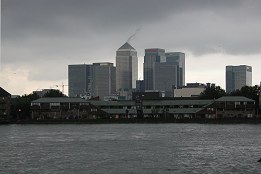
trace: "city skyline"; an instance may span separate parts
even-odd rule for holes
[[[16,0],[2,0],[1,9],[1,55],[0,86],[12,94],[28,94],[37,89],[43,89],[63,84],[68,84],[67,66],[71,64],[90,64],[94,62],[111,62],[115,64],[115,50],[129,39],[131,45],[135,48],[138,54],[139,66],[139,72],[138,79],[143,79],[143,65],[144,49],[149,48],[164,48],[166,52],[184,52],[186,56],[186,83],[194,82],[203,83],[214,83],[225,89],[225,66],[230,65],[248,65],[253,67],[252,85],[259,85],[261,80],[259,67],[261,67],[261,39],[260,32],[261,28],[260,17],[261,1],[213,1],[209,0],[197,1],[171,1],[167,0],[162,2],[154,1],[116,1],[104,2],[100,0],[94,2],[80,0],[76,2],[67,0],[51,2],[42,0],[37,1],[27,0],[20,1]],[[156,12],[151,9],[160,8]]]

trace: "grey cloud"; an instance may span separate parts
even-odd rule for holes
[[[137,37],[132,41],[141,46],[141,50],[149,47],[152,45],[168,49],[179,49],[191,51],[195,54],[206,54],[222,50],[229,54],[251,54],[260,53],[261,36],[258,31],[261,31],[260,17],[261,13],[261,1],[255,0],[248,1],[238,0],[163,0],[97,0],[93,1],[89,0],[2,0],[2,41],[3,61],[7,63],[20,61],[27,62],[44,57],[47,60],[51,61],[57,59],[65,60],[69,57],[73,57],[77,60],[84,55],[93,57],[97,60],[101,60],[107,52],[110,60],[114,59],[115,50],[141,25],[143,29],[139,32]]]

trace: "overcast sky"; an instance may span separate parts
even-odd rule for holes
[[[261,0],[256,0],[2,0],[1,9],[1,66],[0,85],[13,94],[29,94],[34,90],[48,88],[68,83],[68,64],[90,64],[94,62],[115,62],[116,50],[127,41],[130,36],[136,33],[129,43],[138,51],[139,63],[139,79],[143,79],[143,72],[142,68],[144,49],[149,48],[164,48],[167,52],[183,51],[186,55],[186,82],[215,83],[225,89],[225,66],[245,64],[253,67],[253,85],[258,84],[261,80]],[[66,85],[66,94],[68,89]]]

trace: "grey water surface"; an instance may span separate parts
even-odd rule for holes
[[[0,173],[37,173],[50,174],[63,173],[70,174],[74,173],[107,174],[136,173],[141,174],[146,173],[150,174],[157,173],[161,174],[170,173],[261,173],[261,164],[256,161],[261,158],[261,125],[254,125],[240,124],[236,125],[194,124],[92,124],[65,124],[49,125],[0,125]]]

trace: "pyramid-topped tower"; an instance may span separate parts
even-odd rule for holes
[[[131,93],[133,88],[136,88],[136,80],[138,80],[138,61],[137,52],[134,47],[133,47],[127,42],[121,46],[116,52],[116,89],[120,95],[126,96],[127,100],[131,97]]]
[[[118,50],[129,49],[131,49],[136,50],[127,42],[121,46]]]

